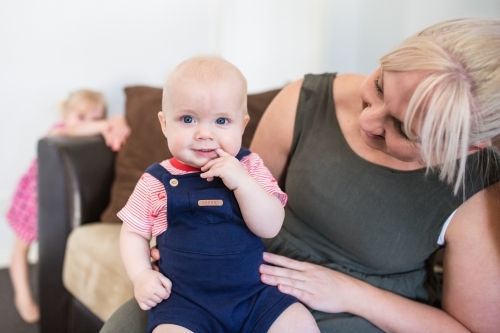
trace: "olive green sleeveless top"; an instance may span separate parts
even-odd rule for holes
[[[438,248],[437,241],[444,223],[450,215],[463,201],[491,184],[499,181],[499,158],[495,149],[484,150],[469,157],[464,190],[460,195],[454,196],[452,187],[439,180],[438,174],[424,169],[413,171],[400,171],[368,162],[352,151],[343,136],[336,117],[332,88],[335,74],[306,75],[301,89],[296,118],[290,159],[286,177],[285,190],[289,196],[283,228],[277,237],[265,243],[270,251],[325,266],[348,274],[378,287],[421,302],[433,303],[437,289],[433,283],[432,256]],[[339,314],[327,314],[313,311],[322,332],[378,332],[377,328],[362,318],[343,313]],[[489,168],[485,168],[488,160],[494,161]]]

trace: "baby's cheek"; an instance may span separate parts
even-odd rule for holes
[[[184,145],[180,142],[182,141],[174,140],[168,140],[168,147],[172,155],[175,156],[180,153]]]
[[[221,148],[229,154],[233,156],[236,156],[241,148],[241,145],[242,141],[241,136],[237,135],[239,136],[233,136],[221,143]]]

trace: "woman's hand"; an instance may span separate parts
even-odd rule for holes
[[[269,285],[277,286],[280,291],[286,294],[292,295],[311,308],[315,310],[331,313],[345,312],[349,312],[347,300],[352,300],[352,291],[355,286],[357,280],[339,272],[314,264],[298,261],[281,256],[269,253],[264,253],[264,261],[275,266],[267,265],[261,265],[259,270],[261,274],[261,281]]]
[[[154,247],[150,249],[151,262],[152,268],[152,269],[156,271],[159,271],[159,268],[157,263],[160,259],[160,252],[157,247]]]
[[[109,146],[113,151],[117,151],[125,144],[126,140],[130,134],[130,128],[125,120],[123,116],[118,115],[107,119],[107,125],[102,134],[105,140],[107,146]]]

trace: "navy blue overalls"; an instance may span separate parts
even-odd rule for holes
[[[148,333],[161,324],[175,324],[196,332],[225,332],[229,333],[244,332],[266,332],[278,316],[289,306],[298,300],[278,291],[276,287],[268,286],[260,282],[259,265],[263,263],[262,254],[265,248],[260,238],[250,231],[243,220],[235,195],[224,184],[221,179],[216,177],[211,183],[201,177],[199,172],[182,175],[172,175],[158,163],[145,170],[164,184],[167,195],[167,215],[168,229],[157,237],[157,245],[162,256],[159,262],[160,272],[172,281],[172,292],[169,298],[149,311]],[[240,160],[251,152],[242,148],[236,157]]]

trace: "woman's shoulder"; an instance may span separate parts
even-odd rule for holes
[[[356,74],[340,74],[335,78],[333,86],[333,93],[335,105],[337,109],[351,110],[356,109],[356,110],[361,107],[360,90],[362,83],[365,81],[366,77],[362,75]]]
[[[354,106],[357,110],[361,105],[360,94],[360,88],[366,77],[358,74],[340,74],[335,77],[333,84],[333,94],[336,107],[346,107],[350,108]],[[294,112],[297,106],[304,79],[302,78],[292,82],[283,88],[273,101],[274,106],[281,110],[288,110]]]
[[[472,196],[459,206],[446,235],[449,239],[445,241],[463,240],[463,235],[471,235],[474,233],[483,231],[485,235],[490,234],[495,230],[500,230],[500,182],[495,182]],[[497,231],[498,236],[500,242],[500,233]]]

